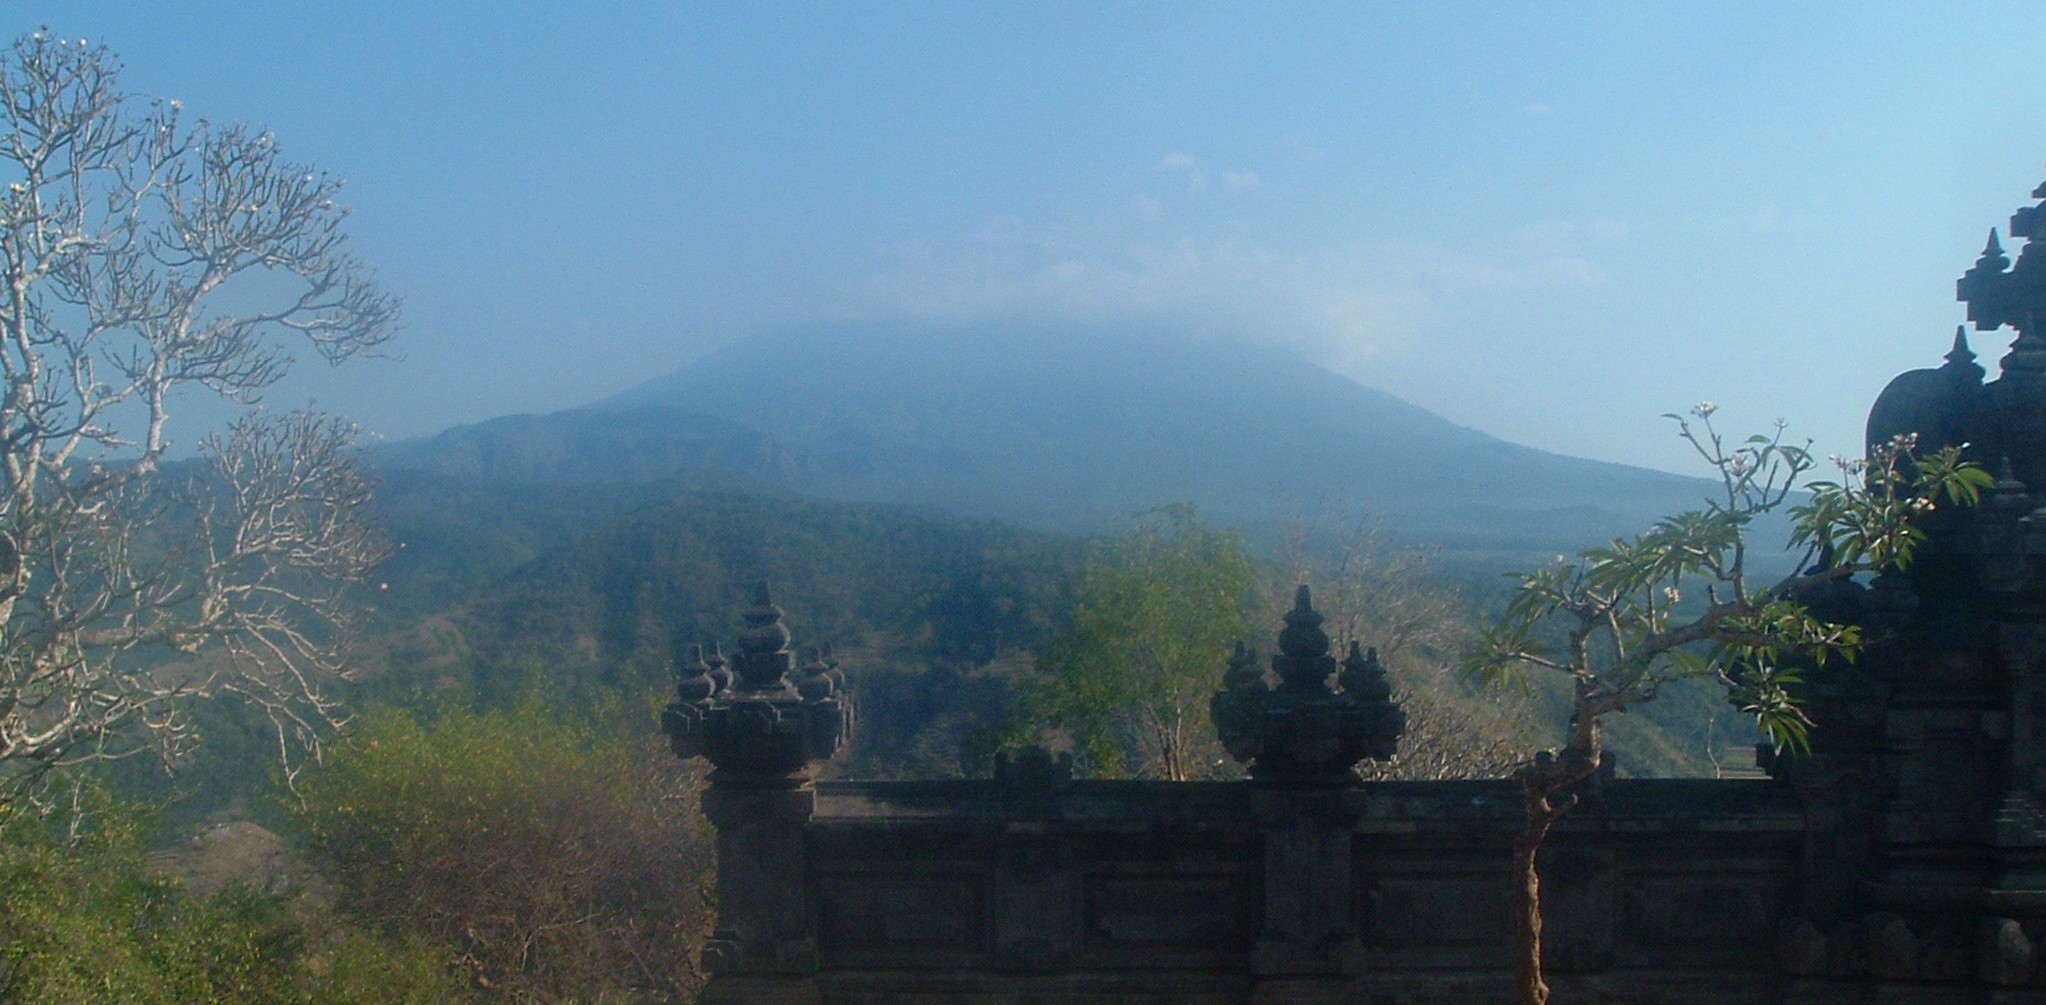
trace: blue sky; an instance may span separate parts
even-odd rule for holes
[[[18,24],[104,42],[124,57],[128,90],[182,99],[190,112],[266,125],[289,154],[345,176],[357,250],[408,303],[399,358],[301,374],[272,401],[315,398],[394,438],[506,413],[567,408],[622,389],[764,326],[839,318],[1169,320],[1300,349],[1341,372],[1489,433],[1547,449],[1697,473],[1660,414],[1712,399],[1731,430],[1763,427],[1780,417],[1826,452],[1856,452],[1866,405],[1896,371],[1936,364],[1962,314],[1951,289],[1984,240],[2046,175],[2046,64],[2026,52],[2046,31],[2046,5],[1767,4],[1459,5],[928,4],[814,5],[347,3],[78,3],[17,4]],[[1975,344],[1993,373],[2009,334],[1982,334]]]

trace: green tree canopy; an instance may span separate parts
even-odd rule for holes
[[[1190,505],[1180,504],[1145,512],[1129,529],[1100,542],[1078,573],[1070,627],[1052,643],[1041,664],[1047,679],[1024,701],[1028,726],[1060,730],[1071,736],[1079,759],[1090,771],[1109,776],[1133,774],[1179,780],[1211,774],[1218,759],[1201,753],[1214,745],[1205,711],[1208,697],[1220,681],[1230,647],[1248,633],[1244,611],[1258,584],[1257,572],[1235,534],[1203,526]]]
[[[450,953],[419,943],[362,931],[312,907],[302,894],[273,895],[235,883],[210,896],[197,895],[147,869],[153,816],[137,806],[113,802],[89,783],[73,790],[79,798],[62,811],[39,815],[20,806],[0,807],[0,1002],[46,1005],[180,1005],[198,1002],[232,1002],[245,1005],[450,1005],[474,1000]]]

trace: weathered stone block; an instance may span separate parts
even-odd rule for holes
[[[978,951],[984,915],[982,882],[976,875],[845,875],[828,877],[818,884],[820,936],[828,950],[889,950],[910,953],[926,950]]]
[[[1906,921],[1896,913],[1873,913],[1864,918],[1863,924],[1867,937],[1870,973],[1877,977],[1892,980],[1911,980],[1917,976],[1921,943]]]
[[[1824,975],[1827,971],[1829,945],[1827,937],[1808,919],[1799,917],[1783,928],[1777,941],[1776,958],[1778,966],[1788,974],[1808,977]]]
[[[1975,950],[1977,971],[1982,980],[1993,985],[2008,987],[2024,985],[2033,979],[2036,969],[2034,945],[2018,921],[2008,918],[1985,918],[1978,927]]]

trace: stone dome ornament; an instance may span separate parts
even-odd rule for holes
[[[796,682],[789,678],[796,669],[782,610],[773,603],[765,583],[756,588],[754,603],[746,612],[738,650],[728,671],[718,650],[706,661],[699,646],[692,646],[678,671],[675,700],[663,710],[663,728],[677,757],[705,756],[715,768],[713,779],[722,784],[788,786],[806,782],[810,762],[830,758],[850,739],[852,711],[842,676],[826,649],[817,649]]]
[[[1321,627],[1324,617],[1313,609],[1308,585],[1298,587],[1293,609],[1287,613],[1270,669],[1279,682],[1271,687],[1255,669],[1256,657],[1240,642],[1224,675],[1223,688],[1211,698],[1211,715],[1225,749],[1258,781],[1291,785],[1345,785],[1355,780],[1353,767],[1362,759],[1390,760],[1406,727],[1406,714],[1391,697],[1391,686],[1374,648],[1366,655],[1354,641],[1337,677],[1340,690],[1329,682],[1340,664],[1331,654],[1331,641]]]

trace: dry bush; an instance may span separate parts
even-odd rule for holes
[[[525,1001],[686,1001],[701,982],[696,955],[708,927],[712,845],[695,803],[701,776],[687,772],[649,739],[632,740],[562,721],[530,701],[507,713],[448,711],[426,720],[395,711],[368,716],[348,749],[308,776],[302,821],[310,844],[335,879],[342,908],[368,921],[453,948],[480,984]]]
[[[1531,731],[1523,704],[1503,704],[1496,695],[1469,695],[1445,681],[1440,687],[1400,687],[1395,694],[1407,716],[1407,728],[1394,758],[1386,762],[1366,761],[1358,766],[1358,775],[1367,780],[1407,780],[1424,781],[1506,777],[1525,757]]]
[[[1507,693],[1476,693],[1456,677],[1450,665],[1477,639],[1477,625],[1466,601],[1435,570],[1430,552],[1423,549],[1397,547],[1388,539],[1381,522],[1367,513],[1344,515],[1325,510],[1295,518],[1280,542],[1285,579],[1270,584],[1257,624],[1276,629],[1291,604],[1294,585],[1307,583],[1339,656],[1352,640],[1376,651],[1395,681],[1397,697],[1407,715],[1407,729],[1392,761],[1362,763],[1357,771],[1366,780],[1437,780],[1504,777],[1524,759],[1533,737],[1527,702]]]

